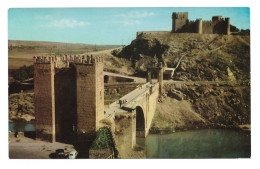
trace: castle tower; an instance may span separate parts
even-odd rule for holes
[[[196,33],[201,34],[202,34],[202,28],[203,30],[202,26],[203,28],[202,19],[197,19],[196,22]]]
[[[225,27],[226,31],[225,29],[226,33],[225,31],[226,35],[230,35],[230,18],[225,18],[225,22],[226,28]]]
[[[172,32],[178,32],[188,21],[188,12],[184,12],[180,13],[173,12],[172,15]]]
[[[76,76],[76,86],[77,108],[77,132],[78,136],[83,134],[91,134],[95,132],[99,127],[99,122],[104,116],[104,86],[103,63],[103,58],[96,56],[95,57],[91,56],[80,58],[76,64],[75,62]]]
[[[222,16],[212,16],[212,21],[214,22],[218,22],[223,20]]]
[[[36,138],[47,140],[53,142],[57,141],[56,140],[55,133],[55,106],[54,85],[54,64],[52,58],[40,57],[34,57],[34,83],[35,105],[35,112],[36,126],[35,124],[36,132]]]

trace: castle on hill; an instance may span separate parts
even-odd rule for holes
[[[208,21],[204,21],[201,19],[197,19],[194,21],[188,19],[188,12],[173,12],[172,15],[172,28],[171,32],[174,33],[189,33],[208,34],[222,34],[229,35],[230,33],[230,18],[222,18],[222,16],[212,16],[212,20]],[[163,34],[168,32],[170,31],[140,31],[142,32],[137,32],[137,36],[143,34]]]

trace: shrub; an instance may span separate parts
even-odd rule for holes
[[[25,66],[19,68],[19,69],[12,72],[13,77],[14,79],[19,81],[22,82],[27,79],[30,78],[32,78],[34,74],[34,69],[32,65],[31,66],[27,66],[23,65]]]
[[[111,149],[115,146],[114,143],[113,137],[111,132],[109,128],[105,127],[100,128],[97,132],[96,137],[94,141],[91,146],[91,149],[102,149],[111,148]]]

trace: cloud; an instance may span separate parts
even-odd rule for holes
[[[156,14],[152,12],[145,12],[133,11],[131,12],[130,12],[126,14],[120,14],[115,16],[117,16],[127,18],[142,18],[146,17],[155,16]]]
[[[42,26],[49,27],[54,27],[59,28],[66,27],[70,28],[79,27],[91,24],[88,22],[82,21],[78,21],[74,19],[75,20],[67,19],[62,19],[60,20],[54,20],[50,22],[43,24],[42,25]]]

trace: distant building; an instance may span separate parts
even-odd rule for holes
[[[223,19],[222,16],[213,16],[211,21],[204,21],[201,19],[197,19],[194,21],[190,21],[188,18],[188,12],[179,13],[173,12],[172,17],[172,32],[175,33],[189,33],[208,34],[224,34],[229,35],[230,33],[230,18],[227,18]]]
[[[188,17],[188,12],[173,12],[172,15],[172,30],[170,31],[141,31],[137,32],[137,36],[142,35],[149,34],[156,35],[160,35],[168,33],[189,33],[208,34],[222,34],[229,35],[230,33],[230,18],[227,18],[223,19],[222,16],[213,16],[211,21],[204,21],[201,19],[197,19],[194,21],[189,20]]]

